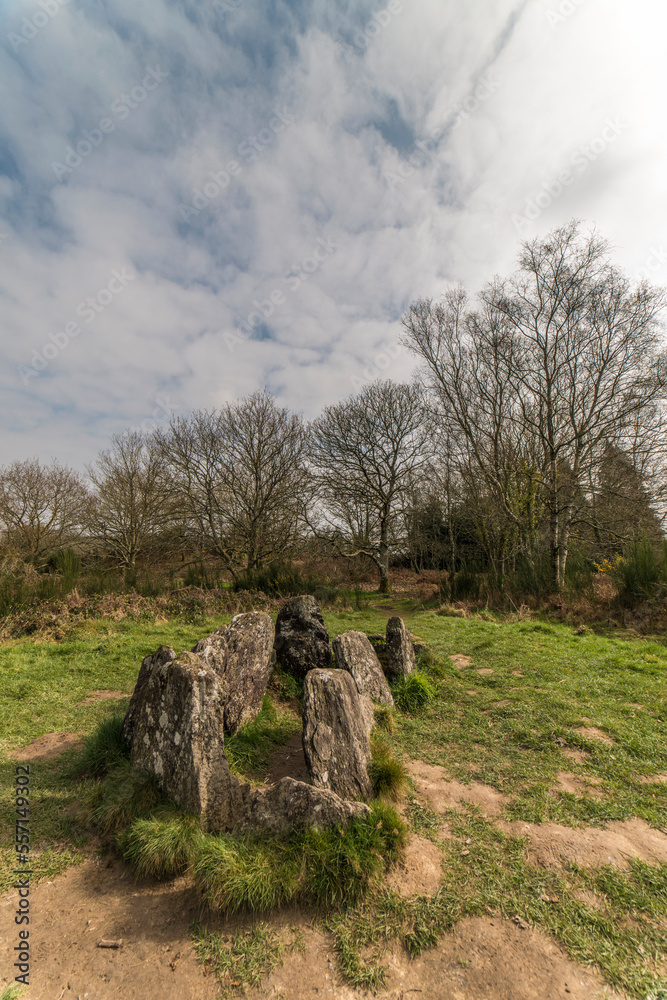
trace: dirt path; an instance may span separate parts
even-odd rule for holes
[[[167,885],[143,881],[135,882],[122,863],[93,857],[53,881],[36,886],[31,897],[32,984],[24,1000],[212,1000],[218,995],[214,979],[205,977],[190,940],[189,927],[201,915],[198,897],[183,878]],[[400,948],[388,954],[388,989],[375,995],[383,1000],[536,1000],[594,1000],[603,996],[604,981],[585,968],[573,964],[547,935],[498,919],[464,919],[438,946],[412,962]],[[341,1000],[371,996],[348,988],[341,980],[330,938],[312,928],[304,915],[288,914],[275,921],[279,929],[298,924],[307,950],[293,953],[267,979],[263,992],[249,991],[249,997],[300,1000],[329,997]],[[14,893],[0,899],[0,964],[6,984],[12,964]],[[98,948],[101,939],[124,941],[121,949]],[[220,922],[220,930],[232,928]]]

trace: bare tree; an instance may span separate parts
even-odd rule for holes
[[[55,550],[80,538],[86,517],[88,497],[85,487],[78,473],[54,461],[50,466],[43,465],[36,459],[16,461],[0,469],[0,520],[7,545],[32,562],[38,568],[43,566]]]
[[[236,577],[241,567],[256,568],[271,559],[283,556],[294,544],[307,482],[304,453],[307,434],[300,417],[278,407],[269,393],[265,391],[224,406],[220,411],[195,411],[187,418],[175,418],[166,430],[156,432],[156,441],[164,460],[165,485],[184,521],[193,530],[203,546],[223,560],[228,570]]]
[[[359,393],[336,405],[327,407],[321,417],[313,423],[311,457],[318,504],[310,516],[310,523],[320,536],[326,535],[342,556],[351,557],[363,554],[372,559],[380,573],[380,593],[390,592],[389,556],[398,539],[403,509],[411,483],[426,458],[427,435],[423,395],[418,386],[377,380],[364,387]]]
[[[664,292],[643,283],[636,289],[609,261],[609,245],[594,233],[584,235],[575,221],[542,239],[522,244],[518,273],[506,280],[496,279],[484,288],[478,311],[467,310],[464,291],[449,292],[442,304],[422,300],[411,306],[403,321],[409,347],[424,360],[428,379],[448,420],[463,435],[470,461],[507,519],[524,535],[526,553],[530,549],[524,512],[525,497],[517,496],[515,481],[505,473],[519,462],[532,474],[539,474],[540,494],[548,521],[549,556],[553,586],[563,587],[571,531],[578,515],[591,465],[598,461],[607,444],[622,439],[638,416],[664,400],[667,369],[659,338],[659,316],[665,302]]]
[[[132,571],[138,559],[146,554],[155,543],[158,534],[168,523],[168,503],[162,484],[162,461],[156,448],[144,435],[135,431],[128,431],[112,437],[112,447],[100,453],[94,465],[88,468],[88,475],[94,489],[89,520],[89,529],[126,571]]]

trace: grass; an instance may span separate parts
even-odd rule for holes
[[[373,822],[339,833],[309,833],[271,842],[202,835],[194,821],[173,808],[149,778],[130,771],[119,737],[119,725],[144,655],[164,643],[183,650],[228,619],[197,621],[175,618],[171,622],[89,619],[62,641],[11,640],[0,646],[0,848],[0,890],[11,888],[14,761],[5,755],[9,747],[22,747],[44,733],[64,730],[89,735],[84,751],[32,764],[33,883],[55,876],[82,857],[86,839],[96,832],[113,838],[137,872],[164,879],[190,870],[208,902],[228,913],[265,914],[277,906],[296,903],[324,908],[342,969],[352,985],[376,990],[383,984],[383,951],[396,940],[415,955],[438,940],[462,917],[487,914],[516,915],[559,940],[574,960],[597,964],[610,984],[641,1000],[664,992],[666,867],[633,861],[627,869],[535,869],[526,862],[523,842],[506,836],[471,810],[442,817],[409,793],[406,812],[412,831],[432,840],[443,853],[443,884],[435,896],[403,898],[383,888],[383,871],[399,852],[404,834],[385,804],[376,802]],[[638,816],[655,828],[665,828],[667,785],[650,779],[667,772],[667,647],[664,640],[599,635],[551,622],[449,617],[422,610],[410,602],[374,595],[324,613],[331,636],[352,629],[383,633],[388,616],[398,613],[430,648],[420,656],[417,699],[395,692],[396,710],[378,710],[373,774],[376,792],[389,796],[402,785],[397,765],[407,756],[439,765],[460,782],[482,781],[507,795],[504,818],[581,826]],[[296,732],[298,719],[275,701],[299,699],[300,690],[286,675],[276,674],[259,718],[225,744],[236,772],[259,779],[273,748]],[[206,960],[227,990],[237,989],[229,970],[242,969],[248,983],[260,967],[269,968],[278,947],[272,935],[207,941]],[[556,779],[560,770],[597,781],[596,797],[559,791]],[[123,699],[83,703],[91,690],[121,691]],[[603,901],[598,910],[576,897],[583,888]],[[449,658],[455,653],[472,657],[470,666],[459,670]],[[442,820],[447,820],[454,840],[442,840]],[[606,745],[590,734],[594,726],[611,740]],[[461,841],[471,839],[470,855],[461,856]]]
[[[408,772],[404,763],[396,757],[393,750],[381,732],[376,731],[371,741],[372,758],[368,771],[371,782],[374,798],[386,798],[395,802],[401,798],[407,788],[408,780]]]
[[[248,931],[238,931],[229,936],[209,932],[197,925],[193,928],[193,936],[198,955],[205,967],[215,973],[223,998],[238,996],[238,990],[246,985],[259,988],[263,976],[268,975],[277,965],[281,964],[286,953],[303,948],[301,937],[293,928],[291,940],[287,942],[265,923],[257,923]]]
[[[301,730],[301,720],[291,711],[277,708],[269,695],[265,695],[260,713],[253,721],[245,726],[236,734],[225,739],[225,752],[232,771],[245,777],[256,778],[262,776],[275,748],[286,743],[293,734]]]

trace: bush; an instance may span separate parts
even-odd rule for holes
[[[269,596],[282,597],[288,597],[303,594],[312,594],[320,601],[333,599],[336,592],[334,587],[327,582],[313,577],[304,577],[298,568],[289,563],[275,561],[264,567],[246,570],[233,584],[233,591],[242,591],[261,592]]]
[[[136,820],[131,827],[120,836],[119,843],[123,856],[133,867],[138,875],[166,880],[185,873],[190,867],[202,843],[202,836],[198,817],[180,813],[172,816],[155,816]]]
[[[396,705],[405,712],[415,714],[422,710],[432,699],[435,693],[434,689],[427,677],[420,673],[414,673],[406,678],[402,678],[393,685],[392,692]]]
[[[667,540],[663,540],[662,549],[658,555],[648,536],[644,535],[641,540],[635,541],[626,547],[623,557],[617,559],[612,568],[612,574],[619,590],[619,597],[624,604],[631,606],[641,601],[660,597],[667,583]]]

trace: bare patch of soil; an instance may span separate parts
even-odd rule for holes
[[[629,858],[638,857],[650,862],[667,862],[667,835],[651,828],[642,820],[634,818],[630,820],[610,822],[605,828],[591,828],[573,829],[552,823],[540,824],[528,824],[521,821],[498,823],[500,828],[515,837],[528,837],[527,854],[529,863],[539,866],[560,866],[564,860],[573,862],[582,867],[593,867],[612,864],[620,868],[627,868]]]
[[[103,690],[99,689],[99,690],[88,691],[86,698],[76,703],[77,707],[105,700],[119,700],[127,697],[126,692],[118,691]]]
[[[494,673],[494,669],[490,668],[482,668],[475,671],[481,676],[489,676],[493,674]]]
[[[303,750],[302,733],[298,732],[293,735],[288,742],[275,750],[272,756],[264,783],[268,785],[275,785],[284,777],[291,777],[301,781],[309,781],[310,777]]]
[[[252,991],[247,994],[251,1000],[267,997],[273,1000],[311,1000],[315,997],[329,996],[334,1000],[353,1000],[373,996],[382,1000],[411,1000],[422,997],[426,1000],[534,1000],[538,998],[557,1000],[620,1000],[620,996],[605,986],[604,979],[588,968],[571,962],[559,945],[541,931],[522,929],[508,919],[470,918],[462,921],[434,947],[412,961],[400,947],[387,954],[382,962],[388,966],[387,989],[369,993],[354,990],[343,984],[331,949],[323,934],[311,932],[305,936],[306,954],[294,952],[268,978],[261,988],[266,992]]]
[[[520,671],[516,670],[512,671],[512,676],[517,677],[523,677],[524,673]]]
[[[667,784],[667,773],[650,776],[643,776],[640,780],[640,784]]]
[[[589,756],[588,751],[572,748],[563,748],[562,750],[563,754],[576,763],[583,764],[588,760]]]
[[[214,1000],[218,993],[214,979],[205,978],[190,937],[190,925],[200,915],[199,895],[182,879],[169,883],[135,882],[129,872],[120,862],[96,858],[87,860],[51,882],[44,882],[31,889],[31,950],[31,986],[25,1000],[50,1000],[88,996],[92,1000],[153,997],[163,1000]],[[4,932],[0,941],[0,968],[11,969],[14,935]],[[15,892],[0,900],[5,929],[10,926],[9,918],[16,905]],[[120,949],[99,948],[97,943],[103,939],[124,941]]]
[[[491,787],[475,781],[467,786],[455,780],[450,780],[444,768],[419,761],[411,761],[408,765],[417,793],[422,796],[430,807],[437,812],[460,808],[465,801],[479,806],[482,814],[488,816],[496,816],[500,814],[508,797]]]
[[[594,726],[583,726],[575,729],[575,732],[589,739],[597,740],[609,746],[614,746],[614,740],[601,730]]]
[[[465,693],[470,696],[475,696],[477,695],[477,691],[475,690],[467,690]]]
[[[442,878],[442,854],[436,845],[431,841],[413,834],[409,837],[402,861],[389,874],[386,884],[403,896],[422,895],[432,896],[438,889]]]
[[[450,654],[449,658],[454,664],[458,669],[462,669],[471,665],[472,661],[472,657],[462,654]]]
[[[82,734],[73,734],[64,731],[44,734],[22,748],[16,748],[8,751],[8,756],[14,759],[24,761],[43,761],[51,759],[72,748],[80,748],[83,744]]]
[[[572,890],[572,894],[575,898],[589,907],[598,910],[604,910],[605,906],[603,898],[594,892],[587,889],[580,888]]]
[[[602,783],[602,779],[596,776],[588,775],[576,775],[569,772],[559,772],[557,776],[557,783],[556,787],[561,790],[579,796],[587,796],[595,798],[600,798],[604,797],[604,793],[596,786]]]

